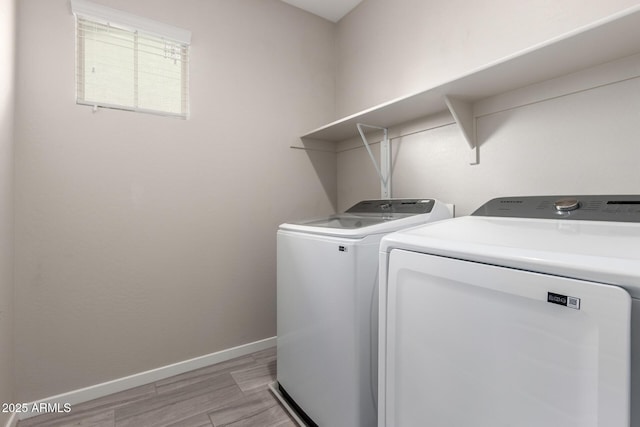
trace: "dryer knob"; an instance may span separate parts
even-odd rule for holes
[[[567,199],[561,199],[554,202],[554,206],[557,212],[567,212],[575,210],[579,208],[580,204],[578,199],[569,198]]]

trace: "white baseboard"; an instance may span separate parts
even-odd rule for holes
[[[5,424],[5,427],[16,427],[19,420],[18,418],[18,414],[14,412],[15,413],[12,413],[10,417]]]
[[[74,405],[122,391],[164,379],[169,377],[205,367],[272,347],[276,346],[276,337],[269,338],[235,347],[147,371],[110,381],[57,395],[29,403],[29,406],[45,404],[62,406],[66,404]],[[42,414],[38,412],[33,413],[24,412],[17,415],[14,413],[5,427],[14,427],[18,420],[30,418]]]

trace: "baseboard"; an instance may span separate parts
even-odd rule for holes
[[[92,400],[132,388],[147,384],[190,371],[198,369],[276,346],[276,337],[269,338],[235,347],[147,371],[110,381],[61,394],[29,403],[29,406],[44,404],[62,406],[66,404],[74,405]],[[30,418],[42,414],[38,412],[33,413],[23,412],[16,417],[14,413],[5,427],[14,427],[18,420]]]
[[[16,427],[19,420],[18,415],[16,412],[12,413],[10,417],[5,424],[5,427]]]

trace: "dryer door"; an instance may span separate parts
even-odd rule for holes
[[[484,427],[629,427],[630,327],[631,299],[626,291],[618,287],[394,249],[389,256],[386,361],[381,373],[386,376],[385,399],[385,426]]]

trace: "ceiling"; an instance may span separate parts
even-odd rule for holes
[[[363,0],[281,0],[284,2],[324,18],[335,23],[337,22],[359,4]]]

